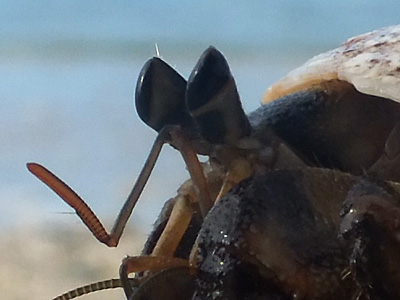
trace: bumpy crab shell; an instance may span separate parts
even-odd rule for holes
[[[349,83],[355,87],[355,89],[362,93],[385,98],[400,102],[400,24],[395,26],[387,27],[351,38],[344,43],[339,47],[335,49],[316,56],[300,67],[292,71],[285,77],[270,87],[264,96],[263,103],[268,103],[276,99],[297,91],[309,89],[318,86],[325,85],[329,87],[330,82],[340,82]]]

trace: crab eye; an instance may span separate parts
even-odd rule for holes
[[[230,71],[228,64],[222,53],[213,47],[209,47],[202,55],[191,74],[187,84],[186,95],[186,107],[192,117],[199,127],[202,137],[213,144],[235,144],[242,137],[249,135],[251,130],[249,122],[244,112],[240,101],[235,82]]]
[[[184,78],[180,75],[171,67],[158,57],[153,57],[145,63],[140,73],[137,83],[135,95],[135,102],[137,111],[140,118],[149,126],[159,132],[165,125],[184,125],[190,118],[186,110],[184,101],[185,97],[186,82]]]

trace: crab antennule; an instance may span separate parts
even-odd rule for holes
[[[28,163],[27,166],[28,170],[43,182],[64,200],[68,204],[73,208],[81,219],[86,225],[95,237],[101,242],[109,245],[110,238],[100,221],[83,199],[66,184],[51,172],[44,167],[36,163]]]
[[[209,47],[202,55],[191,74],[187,84],[186,97],[186,106],[192,117],[199,126],[202,137],[213,144],[234,144],[241,138],[250,134],[251,128],[247,117],[242,107],[237,90],[235,82],[231,73],[227,62],[222,53],[213,47]]]
[[[134,208],[153,169],[162,147],[167,138],[168,132],[162,130],[155,141],[148,157],[144,165],[132,190],[124,204],[115,222],[110,234],[108,234],[100,221],[83,199],[78,196],[72,189],[56,176],[44,167],[35,163],[27,163],[28,170],[42,181],[55,192],[68,204],[73,208],[84,223],[96,238],[101,242],[110,247],[116,247],[128,220]]]
[[[159,132],[166,124],[184,126],[190,121],[190,117],[185,108],[185,98],[186,80],[164,61],[157,57],[153,57],[145,63],[138,78],[135,94],[135,102],[137,111],[140,118],[149,126]]]

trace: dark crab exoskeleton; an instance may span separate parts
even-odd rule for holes
[[[121,281],[128,299],[398,299],[400,295],[399,195],[400,187],[396,182],[400,180],[400,103],[400,26],[393,26],[350,39],[339,48],[316,57],[270,88],[261,107],[247,116],[242,109],[235,83],[225,58],[212,46],[203,53],[187,82],[174,70],[159,58],[150,59],[143,68],[138,81],[136,93],[136,105],[141,120],[160,133],[140,176],[109,235],[89,208],[74,192],[47,170],[36,164],[29,164],[29,169],[71,205],[96,237],[108,246],[116,246],[129,216],[151,171],[163,143],[167,142],[180,151],[187,164],[191,179],[180,188],[177,197],[167,202],[145,246],[142,256],[126,258],[120,269]],[[200,165],[196,154],[209,155],[209,162]],[[137,272],[134,288],[126,275]]]

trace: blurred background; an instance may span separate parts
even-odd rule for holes
[[[156,134],[139,120],[133,104],[133,96],[138,74],[145,61],[154,55],[156,43],[162,57],[187,78],[201,53],[210,45],[214,45],[225,54],[236,80],[245,110],[249,112],[257,108],[267,87],[289,71],[320,52],[334,48],[350,37],[382,27],[399,23],[400,2],[396,0],[313,1],[308,0],[278,1],[155,1],[116,1],[0,0],[0,205],[0,292],[4,299],[49,299],[72,288],[91,282],[118,276],[118,267],[123,256],[138,254],[164,201],[175,194],[177,188],[188,176],[181,158],[177,152],[166,146],[117,249],[110,249],[95,240],[67,205],[26,170],[25,164],[32,161],[41,163],[58,175],[85,199],[109,229],[136,179]],[[125,299],[121,290],[91,296],[86,299]]]

